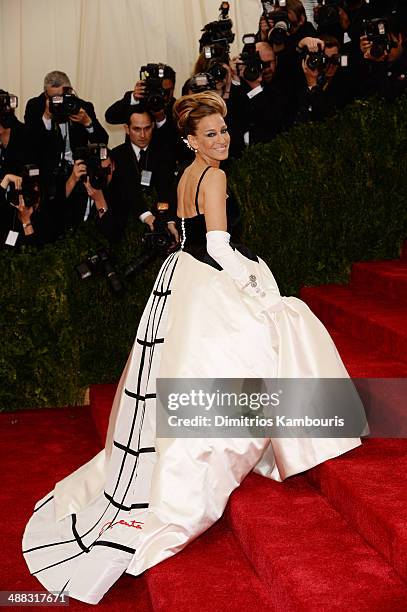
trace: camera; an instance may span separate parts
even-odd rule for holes
[[[66,123],[69,119],[70,115],[76,115],[80,110],[83,103],[76,95],[70,87],[64,87],[62,95],[55,95],[50,97],[49,102],[49,109],[54,118],[57,123]]]
[[[276,9],[275,9],[269,17],[271,18],[274,24],[270,30],[268,35],[268,39],[271,44],[279,45],[284,44],[291,31],[291,23],[288,16],[288,10],[280,6]]]
[[[127,267],[124,273],[126,277],[138,273],[148,266],[156,257],[160,256],[164,257],[168,255],[169,251],[173,244],[172,238],[167,226],[168,214],[168,204],[162,203],[157,205],[155,212],[154,230],[145,232],[142,240],[143,244],[143,249],[141,255]]]
[[[11,182],[7,195],[7,199],[9,203],[15,206],[19,206],[19,196],[22,195],[23,197],[25,207],[28,208],[35,206],[38,202],[40,197],[40,170],[35,164],[27,164],[23,166],[22,173],[22,180],[21,189],[17,190],[12,182]]]
[[[12,125],[15,110],[18,106],[18,97],[14,95],[7,92],[0,92],[0,124],[6,129],[10,128]]]
[[[302,59],[305,59],[307,67],[313,70],[317,70],[321,73],[325,72],[330,65],[336,65],[345,68],[348,66],[348,56],[346,55],[336,54],[328,57],[318,44],[318,51],[314,52],[310,52],[306,46],[298,51]]]
[[[145,89],[144,102],[146,110],[153,112],[158,112],[164,109],[167,103],[167,93],[163,86],[163,81],[167,76],[167,66],[164,64],[155,64],[151,63],[141,67],[140,72],[140,80],[145,81]]]
[[[12,94],[7,93],[9,92],[3,92],[5,93],[0,93],[0,113],[4,112],[8,112],[11,110],[15,110],[18,106],[18,97]]]
[[[198,93],[211,90],[216,90],[216,81],[214,77],[209,73],[198,73],[189,79],[188,88],[192,93]]]
[[[375,58],[379,58],[390,51],[393,48],[397,47],[397,45],[391,38],[390,33],[390,29],[388,21],[386,18],[376,18],[374,19],[365,19],[363,22],[363,28],[364,34],[372,45],[370,51],[370,55]]]
[[[109,253],[106,249],[101,248],[93,255],[88,258],[77,266],[76,269],[80,279],[84,280],[90,277],[94,274],[99,274],[104,276],[108,279],[111,289],[116,293],[121,293],[123,290],[123,286],[112,264]]]
[[[227,71],[223,64],[229,64],[229,45],[226,39],[213,40],[213,44],[205,46],[203,49],[205,59],[208,60],[207,71],[216,81],[220,81],[226,78],[227,74]]]
[[[340,14],[339,9],[341,4],[340,0],[318,0],[318,10],[315,17],[315,21],[320,29],[340,25]]]
[[[108,159],[108,150],[106,144],[100,143],[102,144],[90,144],[86,146],[79,147],[73,151],[73,160],[82,160],[86,167],[87,171],[86,175],[82,175],[81,180],[85,182],[88,177],[90,183],[93,188],[98,190],[106,188],[108,183],[107,178],[111,171],[111,167],[102,167],[102,161]]]
[[[306,65],[312,70],[317,70],[322,71],[326,69],[330,63],[328,58],[322,50],[318,50],[317,52],[308,52],[306,58]]]
[[[247,34],[243,36],[242,41],[244,45],[242,53],[240,55],[241,64],[236,64],[239,71],[240,66],[244,65],[243,73],[238,75],[241,76],[246,80],[252,82],[257,80],[262,74],[264,67],[259,55],[258,51],[256,51],[256,38],[255,34]]]
[[[219,8],[220,12],[218,20],[206,24],[202,30],[203,33],[199,41],[199,51],[200,53],[205,46],[211,45],[217,41],[225,39],[230,45],[234,40],[234,34],[232,31],[233,23],[229,17],[229,12],[230,6],[228,2],[222,2]]]

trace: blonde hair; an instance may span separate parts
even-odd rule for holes
[[[174,119],[179,130],[184,137],[190,134],[195,135],[199,121],[203,118],[215,114],[219,114],[225,118],[227,111],[226,103],[219,94],[213,91],[206,91],[200,93],[192,94],[183,96],[176,101],[173,108]]]

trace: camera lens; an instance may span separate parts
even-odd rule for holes
[[[379,58],[383,56],[386,50],[385,46],[382,44],[377,43],[373,44],[370,50],[370,55],[375,58]]]
[[[153,94],[148,97],[147,102],[147,106],[151,111],[156,112],[157,112],[164,109],[165,107],[165,101],[163,96],[158,94]]]
[[[217,62],[215,63],[214,63],[209,67],[208,72],[216,81],[220,81],[226,78],[227,74],[227,71],[225,67],[221,64]]]
[[[69,97],[65,98],[65,109],[67,114],[72,115],[76,114],[78,113],[80,109],[80,105],[78,100],[76,97],[68,98]]]
[[[246,66],[243,72],[243,78],[248,81],[251,82],[255,81],[260,77],[260,73],[259,69],[255,66]]]

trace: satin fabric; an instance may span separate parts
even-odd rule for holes
[[[256,273],[263,287],[276,298],[268,315],[262,314],[255,299],[244,295],[227,275],[181,251],[170,256],[164,263],[141,320],[136,340],[120,381],[112,409],[105,449],[84,466],[57,484],[53,492],[41,500],[27,526],[23,543],[25,557],[30,569],[48,590],[60,590],[65,584],[72,597],[95,604],[124,571],[137,575],[177,552],[213,524],[222,514],[230,494],[251,470],[278,481],[305,470],[360,445],[360,439],[155,439],[155,378],[269,378],[348,377],[347,372],[326,329],[302,301],[292,297],[281,297],[273,275],[265,263],[252,261],[239,254],[249,273]]]

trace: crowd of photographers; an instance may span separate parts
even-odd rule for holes
[[[97,231],[111,242],[119,241],[123,236],[129,217],[135,214],[163,244],[178,242],[176,222],[176,178],[193,156],[177,133],[172,115],[176,73],[166,64],[149,64],[142,67],[136,85],[105,111],[107,123],[124,125],[124,142],[113,150],[108,149],[108,134],[97,119],[93,105],[78,96],[65,73],[56,70],[45,76],[43,93],[27,102],[23,123],[16,118],[17,97],[0,89],[0,248],[15,249],[22,245],[42,245],[74,231],[83,223],[93,219]],[[295,124],[321,120],[337,112],[354,99],[379,95],[390,102],[402,94],[407,86],[407,9],[403,0],[318,0],[314,9],[315,26],[308,19],[301,0],[263,1],[257,32],[244,35],[241,54],[231,57],[230,47],[234,37],[228,2],[221,2],[219,19],[204,26],[199,45],[199,54],[192,75],[183,86],[182,94],[214,89],[223,97],[228,107],[227,123],[231,138],[230,158],[238,158],[249,145],[269,141]]]

